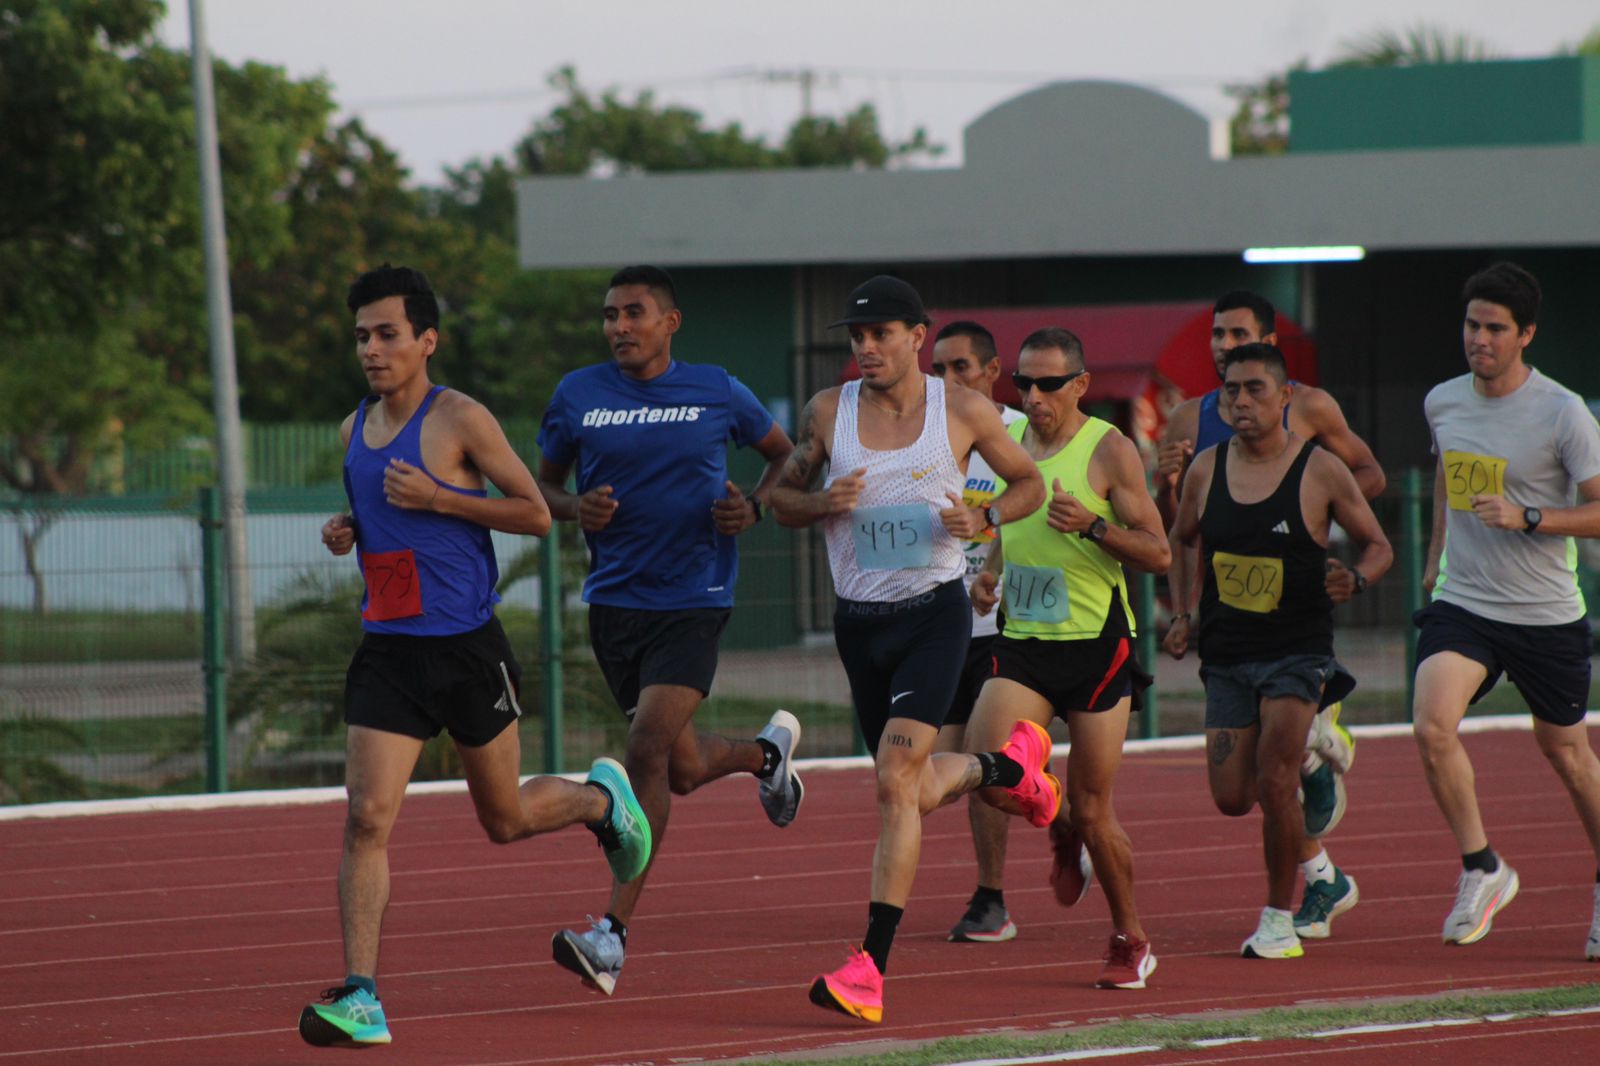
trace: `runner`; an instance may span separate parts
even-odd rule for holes
[[[1195,603],[1194,576],[1182,549],[1203,541],[1205,563],[1199,639],[1201,674],[1206,690],[1206,724],[1209,784],[1218,809],[1231,816],[1244,815],[1259,801],[1263,814],[1263,847],[1268,879],[1267,900],[1257,930],[1241,947],[1245,957],[1286,958],[1304,954],[1290,908],[1294,889],[1296,856],[1304,852],[1304,817],[1296,798],[1307,730],[1319,708],[1345,697],[1355,681],[1333,658],[1332,606],[1361,592],[1388,569],[1393,554],[1350,470],[1336,458],[1286,429],[1282,414],[1292,392],[1281,353],[1271,344],[1239,345],[1227,354],[1225,386],[1232,409],[1234,437],[1199,454],[1188,471],[1173,532],[1175,604],[1191,612]],[[1334,521],[1361,547],[1353,569],[1328,557],[1327,536]],[[1180,659],[1188,647],[1188,625],[1173,625],[1163,643],[1170,654]],[[1343,910],[1358,899],[1356,883],[1348,878]]]
[[[1004,904],[1003,885],[1008,820],[1006,814],[972,794],[967,806],[978,869],[977,886],[965,913],[949,932],[951,941],[993,943],[1012,939],[1017,931]],[[965,387],[991,400],[1002,369],[992,334],[978,322],[956,321],[939,328],[933,348],[932,373],[951,387]],[[990,648],[999,629],[996,613],[973,611],[971,642],[956,692],[934,746],[935,753],[963,751],[967,725],[981,688],[992,672]],[[980,455],[970,455],[961,498],[970,507],[982,509],[990,504],[1001,486]],[[994,531],[986,529],[965,545],[966,583],[970,595],[974,579],[983,569],[996,542]],[[1005,426],[1024,419],[1022,412],[994,403]]]
[[[334,556],[356,552],[366,585],[362,606],[363,639],[348,670],[345,694],[347,811],[338,887],[347,977],[300,1013],[299,1034],[312,1046],[388,1044],[391,1038],[375,984],[382,921],[389,898],[387,843],[423,743],[445,729],[454,740],[480,824],[493,842],[506,843],[582,822],[597,833],[616,876],[635,877],[651,856],[651,834],[622,766],[607,757],[596,760],[585,785],[546,775],[518,786],[521,761],[517,727],[519,668],[494,612],[498,572],[489,530],[543,537],[550,529],[550,516],[531,476],[488,409],[460,393],[429,383],[429,364],[440,342],[438,301],[421,271],[387,265],[357,277],[346,301],[355,318],[356,351],[373,393],[343,422],[344,482],[351,510],[324,523],[321,540]],[[494,484],[503,498],[488,498],[484,485]]]
[[[1533,717],[1533,736],[1566,788],[1600,865],[1600,764],[1589,742],[1585,716],[1589,700],[1591,639],[1585,600],[1576,582],[1576,537],[1600,537],[1600,429],[1581,398],[1526,364],[1525,353],[1534,338],[1541,299],[1539,282],[1516,264],[1500,262],[1474,275],[1464,284],[1463,344],[1469,372],[1434,387],[1424,404],[1438,462],[1434,491],[1434,522],[1424,583],[1433,601],[1420,612],[1414,702],[1414,733],[1430,788],[1463,857],[1456,899],[1443,927],[1444,943],[1466,945],[1484,938],[1496,916],[1519,892],[1519,875],[1491,848],[1476,797],[1472,762],[1456,734],[1468,706],[1489,693],[1504,672],[1521,693]],[[1594,908],[1585,949],[1585,958],[1600,961],[1600,872],[1597,868]]]
[[[775,513],[785,525],[803,526],[823,521],[836,593],[835,636],[863,736],[876,762],[880,821],[865,939],[843,966],[812,981],[811,1002],[871,1022],[881,1022],[883,979],[892,942],[914,878],[920,849],[922,815],[983,785],[1006,788],[1035,826],[1047,826],[1060,804],[1060,784],[1048,771],[1049,735],[1032,723],[1019,721],[1002,751],[970,755],[932,752],[964,663],[972,624],[961,548],[982,530],[1033,512],[1044,499],[1038,470],[1006,432],[991,400],[919,373],[916,360],[929,324],[918,293],[902,279],[879,275],[851,292],[843,319],[862,378],[813,396],[802,416],[800,441],[771,497]],[[960,497],[969,457],[975,450],[1008,485],[982,510],[970,507]],[[825,462],[831,469],[825,484],[820,475]]]
[[[1137,688],[1150,683],[1131,653],[1134,628],[1123,566],[1162,574],[1170,563],[1169,543],[1147,489],[1144,467],[1136,446],[1107,422],[1084,413],[1079,406],[1091,380],[1080,339],[1066,329],[1046,327],[1024,340],[1014,378],[1027,418],[1010,429],[1053,488],[1047,505],[1008,526],[1001,536],[1003,579],[987,568],[974,585],[972,599],[979,611],[993,606],[997,582],[1003,590],[1006,623],[993,648],[992,677],[983,687],[968,736],[968,748],[984,747],[1019,716],[1044,728],[1057,716],[1066,722],[1071,739],[1067,777],[1068,801],[1050,827],[1057,857],[1051,880],[1062,903],[1075,904],[1088,884],[1079,867],[1086,850],[1107,896],[1114,926],[1098,988],[1143,989],[1157,962],[1134,905],[1132,843],[1116,817],[1111,796]]]
[[[683,319],[670,275],[654,266],[633,266],[614,273],[605,296],[604,331],[614,359],[564,376],[545,411],[539,441],[542,453],[538,483],[556,519],[581,524],[592,562],[584,588],[592,649],[617,703],[629,720],[625,762],[659,850],[674,794],[687,795],[710,781],[741,771],[757,776],[759,798],[770,822],[782,828],[794,820],[804,791],[791,761],[802,730],[794,715],[780,709],[754,739],[735,740],[699,730],[692,720],[715,675],[719,639],[731,616],[738,563],[735,537],[762,519],[768,489],[793,448],[789,438],[747,388],[718,366],[677,362],[670,348]],[[630,921],[645,883],[649,867],[636,876],[615,878],[606,915],[584,931],[562,930],[553,937],[554,960],[609,996],[623,966]],[[727,478],[725,452],[727,441],[756,450],[767,464],[749,495]],[[576,493],[564,487],[576,467]]]

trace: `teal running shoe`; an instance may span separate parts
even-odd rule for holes
[[[1296,934],[1303,939],[1324,939],[1331,935],[1331,920],[1348,911],[1360,901],[1357,882],[1335,867],[1333,882],[1308,881],[1301,905],[1294,915],[1293,922]]]
[[[586,781],[602,789],[611,799],[611,809],[607,818],[599,824],[589,826],[599,840],[616,881],[625,883],[638,878],[648,865],[652,850],[651,828],[632,788],[625,767],[607,756],[595,759]]]
[[[1301,772],[1301,793],[1306,835],[1310,838],[1319,838],[1332,831],[1339,823],[1345,814],[1347,799],[1343,776],[1335,772],[1333,764],[1318,758],[1319,765],[1311,773]]]
[[[347,985],[328,989],[323,992],[319,1002],[304,1007],[299,1020],[299,1033],[307,1044],[319,1047],[379,1045],[392,1043],[381,1002],[373,995],[360,987]]]

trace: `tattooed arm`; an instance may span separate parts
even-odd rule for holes
[[[805,527],[834,514],[846,513],[854,507],[864,482],[865,470],[858,470],[837,479],[825,490],[820,490],[825,465],[829,459],[828,444],[832,438],[839,388],[831,388],[818,393],[803,409],[796,444],[769,495],[770,506],[778,522],[787,527]]]

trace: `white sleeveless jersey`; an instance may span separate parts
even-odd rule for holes
[[[826,518],[824,529],[836,595],[844,599],[871,602],[891,602],[917,596],[965,575],[964,544],[945,530],[937,514],[951,505],[947,492],[960,497],[965,479],[954,457],[947,428],[944,382],[923,374],[925,388],[924,419],[921,436],[906,448],[884,451],[865,448],[859,440],[860,380],[848,382],[841,389],[830,451],[830,470],[825,486],[857,469],[865,468],[864,487],[853,512]],[[908,565],[876,569],[897,558],[897,551],[914,560]],[[869,552],[883,548],[875,559],[863,560],[858,547]]]
[[[963,500],[969,507],[986,508],[1005,486],[978,452],[974,450],[970,455],[962,494]],[[963,545],[966,563],[965,582],[969,594],[977,576],[984,568],[995,539],[995,530],[989,529],[979,534],[976,539]],[[985,615],[973,614],[972,637],[991,636],[998,634],[998,609]],[[1008,427],[1015,422],[1027,418],[1023,412],[1007,406],[1002,406],[1000,413],[1003,424]]]

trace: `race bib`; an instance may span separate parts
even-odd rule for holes
[[[419,579],[412,549],[398,551],[362,553],[361,560],[363,574],[367,589],[367,604],[362,614],[363,620],[381,622],[420,616],[423,612]]]
[[[1443,465],[1449,509],[1467,511],[1472,509],[1470,499],[1476,495],[1504,495],[1504,477],[1507,459],[1447,449],[1443,455]]]
[[[863,570],[887,570],[928,568],[931,564],[933,536],[931,510],[926,503],[861,508],[852,513],[852,531],[858,567]]]
[[[1026,566],[1007,563],[1004,569],[1003,607],[1007,618],[1011,620],[1052,624],[1068,621],[1071,616],[1068,592],[1063,571],[1055,567]]]
[[[1218,551],[1213,555],[1213,568],[1220,601],[1237,609],[1257,613],[1271,613],[1279,607],[1284,583],[1284,564],[1281,558],[1246,556]]]

